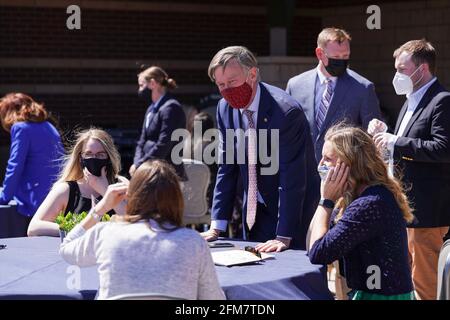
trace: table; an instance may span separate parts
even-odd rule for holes
[[[58,254],[60,239],[53,237],[34,237],[32,238],[19,238],[1,239],[0,244],[6,244],[7,248],[0,251],[0,299],[94,299],[99,285],[99,281],[96,267],[80,268],[67,264]],[[328,290],[325,267],[311,264],[304,251],[294,250],[287,250],[276,254],[274,259],[267,260],[260,264],[229,267],[216,267],[220,283],[228,300],[287,300],[332,299],[332,295]],[[226,240],[241,247],[248,245],[256,245],[254,243]]]

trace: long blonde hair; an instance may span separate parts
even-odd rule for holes
[[[80,179],[84,176],[80,161],[81,159],[81,154],[85,146],[89,139],[95,139],[102,145],[108,155],[111,165],[107,167],[107,177],[109,184],[114,183],[116,177],[121,169],[121,160],[120,155],[114,144],[112,137],[108,133],[103,130],[95,128],[91,128],[80,132],[76,136],[76,141],[67,157],[65,158],[63,171],[62,170],[58,180],[55,184],[70,181],[76,181]]]
[[[414,218],[408,199],[404,192],[403,184],[396,178],[392,178],[388,176],[387,166],[384,162],[371,137],[361,129],[347,126],[342,124],[338,124],[330,128],[325,135],[325,140],[330,142],[337,157],[350,167],[348,180],[350,187],[345,193],[337,202],[336,207],[340,209],[336,219],[339,220],[350,203],[359,195],[358,192],[362,186],[382,185],[392,192],[403,214],[404,219],[408,222],[412,222]]]

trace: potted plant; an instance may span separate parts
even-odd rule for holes
[[[84,211],[80,213],[74,213],[70,212],[65,215],[63,214],[65,213],[60,213],[56,218],[55,222],[59,225],[59,230],[61,242],[62,242],[67,234],[79,223],[85,218],[88,213]],[[108,214],[104,214],[102,218],[102,222],[110,221],[110,217]]]

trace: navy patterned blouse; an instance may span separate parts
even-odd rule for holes
[[[406,224],[401,211],[392,193],[384,186],[378,185],[366,188],[361,195],[350,204],[344,212],[343,217],[335,224],[333,223],[337,210],[331,216],[331,229],[320,239],[314,243],[309,253],[309,258],[313,264],[329,264],[342,258],[341,263],[349,288],[377,294],[392,295],[407,293],[413,291],[411,275],[408,259],[408,254]],[[377,274],[382,276],[377,278]]]

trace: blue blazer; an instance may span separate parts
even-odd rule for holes
[[[381,119],[381,114],[378,99],[376,95],[373,83],[353,71],[349,69],[342,76],[338,78],[333,97],[325,118],[322,128],[318,130],[315,120],[315,89],[317,74],[317,69],[312,69],[290,79],[287,85],[286,92],[299,102],[303,109],[311,129],[311,134],[315,149],[315,153],[317,162],[321,161],[325,134],[330,127],[337,123],[344,121],[348,124],[361,127],[366,130],[370,121],[374,118]]]
[[[405,184],[412,186],[405,192],[412,203],[414,210],[415,222],[409,227],[420,228],[429,228],[449,226],[450,222],[450,174],[450,93],[437,80],[427,90],[415,110],[402,135],[397,139],[394,149],[394,158],[403,175],[402,179]],[[394,132],[397,134],[409,104],[405,102],[400,112]]]
[[[177,173],[182,180],[186,178],[183,164],[174,164],[171,157],[172,148],[179,142],[171,140],[172,132],[177,129],[184,129],[186,126],[186,117],[181,105],[178,103],[173,103],[161,108],[167,101],[174,98],[170,93],[166,93],[161,99],[156,106],[147,108],[140,137],[136,147],[134,159],[134,164],[137,168],[144,162],[151,159],[162,159],[173,165]],[[148,127],[147,125],[148,118]]]
[[[267,234],[271,234],[273,239],[277,236],[293,237],[292,246],[304,249],[307,229],[317,206],[320,195],[319,178],[315,162],[309,126],[302,109],[299,104],[282,90],[264,83],[259,83],[261,91],[257,123],[257,129],[268,129],[267,140],[267,150],[271,150],[271,129],[279,129],[279,169],[277,173],[272,175],[261,175],[261,168],[271,166],[261,164],[258,158],[257,171],[258,190],[261,195],[266,206],[266,211],[277,221],[277,225],[266,225]],[[241,176],[244,189],[243,214],[246,214],[248,182],[248,164],[237,164],[237,142],[234,138],[231,143],[234,147],[234,164],[219,163],[213,201],[212,220],[230,220],[233,209],[238,175]],[[217,115],[218,127],[223,138],[226,145],[226,130],[242,128],[240,111],[230,107],[223,98],[218,104]],[[225,144],[219,147],[219,158],[226,160]],[[262,137],[258,137],[259,143]]]
[[[0,195],[0,204],[6,204],[13,199],[17,202],[17,209],[19,213],[25,216],[33,216],[36,211],[47,195],[52,185],[56,179],[60,171],[62,158],[64,154],[64,150],[59,133],[53,125],[46,121],[41,123],[27,122],[18,122],[13,125],[11,129],[11,142],[10,153],[3,185],[3,189]]]

